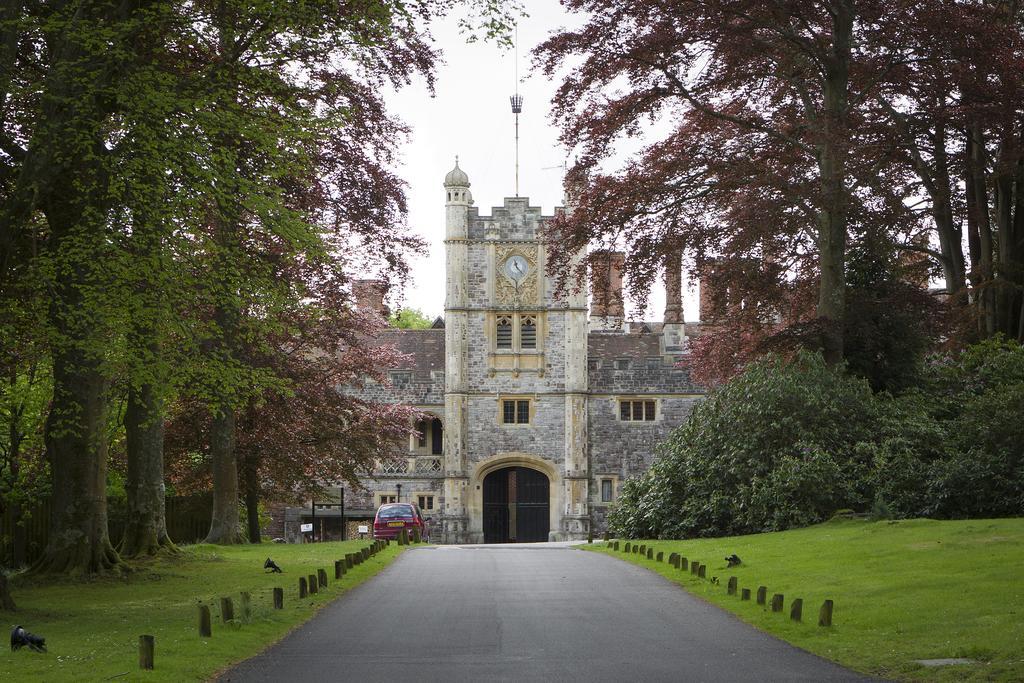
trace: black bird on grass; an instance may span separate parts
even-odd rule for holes
[[[27,646],[30,650],[38,652],[46,652],[45,638],[33,634],[25,630],[22,626],[19,625],[14,627],[11,633],[11,650],[15,651]]]
[[[727,561],[729,569],[730,568],[741,564],[741,559],[735,554],[730,555],[723,559]]]
[[[282,573],[282,569],[270,558],[268,557],[264,565],[264,569],[268,569],[272,571],[272,573]]]

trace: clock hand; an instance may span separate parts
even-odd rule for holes
[[[513,267],[516,272],[523,272],[522,269],[521,265],[519,261],[513,261]]]

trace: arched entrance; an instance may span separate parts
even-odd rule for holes
[[[490,472],[483,480],[483,530],[485,543],[532,542],[547,541],[549,532],[549,481],[547,476],[536,470],[524,467],[507,467]]]

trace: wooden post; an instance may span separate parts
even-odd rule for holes
[[[798,622],[802,621],[802,601],[801,597],[793,600],[791,607],[790,618],[794,621]]]
[[[150,670],[154,669],[154,636],[150,635],[139,635],[139,665],[141,669]]]
[[[304,577],[299,577],[299,598],[301,599],[307,597],[307,589],[308,591],[307,583],[307,579]]]
[[[664,561],[664,553],[661,551],[659,551],[656,556],[656,561],[660,563]]]
[[[764,586],[759,586],[757,590],[756,599],[756,603],[759,605],[766,605],[766,594],[767,588]]]
[[[283,605],[284,593],[283,588],[279,587],[275,587],[273,590],[273,605],[274,609],[283,609]]]
[[[627,542],[624,543],[623,551],[627,553],[631,553],[631,543],[627,541]]]
[[[317,574],[318,582],[320,587],[326,587],[328,583],[328,579],[327,574],[325,569],[321,568],[317,570]]]
[[[689,566],[688,561],[686,557],[680,556],[679,563],[678,567],[680,571],[684,571],[684,572],[689,570]]]
[[[695,561],[694,560],[691,564],[691,574],[696,575],[698,574],[698,571],[700,566],[699,562]]]
[[[701,578],[706,578],[706,565],[704,564],[700,564],[698,568],[698,577]]]
[[[678,553],[673,552],[669,556],[669,563],[674,567],[678,568],[678,561],[679,557]]]
[[[784,594],[773,594],[771,602],[771,608],[772,612],[781,612],[783,608],[784,598]]]
[[[341,579],[345,572],[345,565],[343,560],[337,560],[334,562],[335,578],[337,580]]]
[[[251,594],[248,592],[240,592],[240,604],[243,623],[248,623],[251,618]]]
[[[618,551],[619,551],[620,547],[620,545],[619,541],[615,540],[613,544],[613,550]]]
[[[641,544],[639,549],[639,553],[642,555],[646,555],[647,548],[645,544]]]
[[[592,544],[593,542],[593,533],[592,529],[588,529],[588,533],[587,540],[588,544]]]
[[[830,599],[824,601],[819,613],[819,626],[824,627],[831,627],[832,623],[833,607],[833,601]]]
[[[418,544],[421,542],[420,531],[418,527],[414,527],[412,533],[412,542]],[[592,543],[592,537],[590,541]]]
[[[226,623],[234,619],[233,602],[230,597],[221,597],[220,601],[222,622]]]
[[[317,577],[311,573],[308,577],[308,589],[310,594],[314,594],[318,593],[318,584]]]
[[[749,588],[742,588],[741,591],[741,601],[749,601],[751,596],[751,592]]]
[[[208,638],[212,637],[211,618],[210,607],[201,603],[198,607],[198,626],[199,636],[203,638]]]
[[[653,559],[654,557],[654,552],[653,548],[649,548],[647,549],[647,553],[646,555],[647,559]]]
[[[409,543],[407,530],[403,528],[399,534],[399,545],[408,545]]]
[[[737,591],[738,584],[738,580],[735,576],[729,578],[728,583],[727,594],[732,595],[736,595]]]
[[[354,565],[353,556],[350,552],[344,555],[345,566],[346,570],[352,569]]]
[[[608,531],[606,530],[603,535],[603,540],[607,543],[610,539],[610,535]]]

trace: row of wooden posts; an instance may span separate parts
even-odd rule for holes
[[[707,578],[707,566],[695,560],[690,561],[685,557],[674,552],[668,555],[668,564],[683,572],[688,572],[697,577],[703,579]],[[638,554],[657,562],[665,562],[664,551],[656,551],[645,544],[625,542],[621,550],[626,553]],[[825,627],[832,627],[833,601],[829,599],[824,601],[819,611],[818,626]],[[747,588],[738,589],[738,577],[733,576],[728,579],[727,592],[730,596],[739,593],[741,601],[749,601],[751,597],[751,589]],[[790,618],[798,622],[802,622],[803,598],[795,598],[790,605]],[[770,607],[772,612],[782,612],[784,605],[784,594],[776,593],[771,596]],[[766,586],[758,586],[756,594],[756,603],[763,606],[768,604]],[[620,541],[608,541],[608,547],[616,551],[620,551]],[[712,577],[712,581],[717,583],[717,577]]]
[[[390,544],[387,540],[375,540],[373,543],[354,552],[345,554],[344,558],[334,561],[334,580],[339,580],[352,568],[361,564]],[[315,573],[298,579],[298,597],[302,599],[328,586],[328,575],[326,570],[322,568]],[[140,635],[139,640],[139,664],[141,669],[154,669],[154,635]],[[210,605],[198,603],[198,633],[201,638],[212,638],[212,625]],[[219,601],[221,622],[225,624],[236,623],[233,597],[221,597]],[[250,592],[240,592],[240,623],[249,623],[252,615],[252,601]],[[284,608],[284,588],[275,586],[272,590],[272,599],[273,609],[279,610]],[[397,541],[401,544],[409,544],[409,537],[404,531]]]

